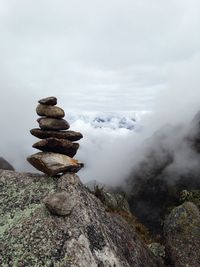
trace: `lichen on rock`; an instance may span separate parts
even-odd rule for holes
[[[186,202],[181,205],[173,209],[172,211],[166,219],[164,225],[164,231],[166,240],[166,244],[167,250],[171,260],[173,266],[178,267],[183,267],[187,266],[198,267],[200,262],[200,253],[199,255],[200,247],[200,213],[198,207],[194,203],[190,202]]]
[[[41,267],[83,267],[87,266],[118,267],[151,267],[162,266],[159,260],[155,257],[141,240],[134,229],[122,217],[117,214],[107,213],[99,200],[80,182],[79,177],[75,174],[69,173],[56,179],[44,175],[21,173],[5,171],[0,171],[0,181],[1,197],[0,214],[1,218],[0,225],[0,266],[7,267],[30,267],[34,266]],[[43,200],[50,194],[54,194],[57,192],[64,192],[72,197],[76,204],[69,215],[65,217],[51,214],[45,206]]]

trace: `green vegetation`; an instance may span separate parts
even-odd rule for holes
[[[193,190],[187,191],[189,190],[183,190],[180,195],[180,201],[183,202],[188,201],[192,202],[198,206],[200,209],[200,190]]]

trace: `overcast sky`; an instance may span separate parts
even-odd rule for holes
[[[141,111],[155,111],[157,117],[153,120],[163,125],[170,120],[190,119],[199,108],[200,88],[200,0],[192,0],[81,0],[0,0],[0,88],[1,96],[0,115],[1,131],[0,156],[4,156],[20,170],[25,169],[25,159],[31,152],[31,144],[36,141],[29,133],[30,128],[37,127],[35,109],[38,99],[52,95],[57,96],[59,105],[67,112],[102,111],[118,112]],[[99,170],[104,165],[105,173],[104,179],[109,179],[106,175],[107,170],[111,170],[110,177],[123,176],[121,170],[126,171],[127,158],[135,150],[127,143],[128,137],[120,132],[112,132],[103,130],[99,132],[87,125],[79,124],[76,129],[84,132],[85,138],[82,142],[80,155],[90,168],[86,169],[89,178],[96,177],[101,174]],[[112,151],[115,151],[112,163],[110,161]],[[155,130],[158,125],[145,128]],[[134,143],[131,135],[130,144]],[[155,125],[150,120],[149,125]],[[109,168],[113,164],[114,168]]]
[[[56,95],[61,98],[61,102],[69,109],[102,110],[150,110],[154,108],[154,100],[158,92],[166,89],[171,70],[175,64],[188,61],[200,52],[200,0],[120,0],[103,0],[99,1],[93,0],[56,0],[0,0],[0,29],[1,33],[0,52],[1,90],[6,101],[9,97],[8,91],[14,90],[20,97],[17,102],[22,103],[22,92],[26,94],[25,99],[36,99],[41,96]]]

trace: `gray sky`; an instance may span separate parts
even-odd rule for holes
[[[172,67],[179,62],[187,61],[200,52],[200,4],[199,0],[170,0],[166,1],[160,0],[120,0],[83,1],[79,0],[70,1],[66,0],[0,0],[0,28],[1,34],[0,53],[1,89],[7,98],[7,91],[13,89],[16,94],[22,96],[25,91],[27,101],[41,96],[56,95],[61,98],[66,108],[94,110],[148,110],[154,108],[154,99],[158,92],[166,89]]]

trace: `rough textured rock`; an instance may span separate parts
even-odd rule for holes
[[[83,167],[83,163],[69,157],[68,156],[56,153],[48,152],[39,152],[28,157],[27,159],[29,163],[39,170],[51,176],[52,176],[56,175],[60,173],[73,172],[77,172]]]
[[[62,119],[46,118],[40,118],[37,120],[39,124],[39,127],[43,130],[66,130],[70,128],[69,124],[66,120]]]
[[[0,171],[0,188],[3,193],[0,199],[0,215],[1,219],[0,228],[0,266],[23,266],[30,267],[34,266],[53,267],[101,267],[152,267],[161,266],[157,259],[143,243],[136,233],[134,228],[132,228],[120,217],[114,214],[106,213],[100,201],[83,186],[76,174],[68,174],[64,175],[57,180],[41,175],[33,174],[24,174],[6,171]],[[54,193],[60,191],[64,191],[70,194],[76,203],[71,213],[66,217],[52,215],[44,205],[43,200],[50,193]]]
[[[57,193],[52,194],[45,198],[44,201],[44,202],[46,206],[52,214],[58,215],[61,216],[65,216],[70,214],[76,203],[75,202],[73,198],[73,195],[64,191],[63,192]]]
[[[190,202],[186,202],[183,204],[173,209],[171,213],[165,221],[164,228],[166,239],[166,245],[172,264],[172,266],[177,267],[196,267],[200,266],[200,252],[199,254],[200,248],[200,213],[196,205]]]
[[[77,143],[72,143],[71,141],[63,139],[51,138],[46,138],[48,139],[44,139],[34,144],[32,147],[43,151],[52,152],[64,154],[70,157],[72,157],[76,154],[79,147],[79,144]]]
[[[36,109],[37,114],[40,116],[44,116],[52,118],[57,118],[59,119],[64,117],[65,115],[65,114],[64,110],[59,107],[55,106],[46,105],[42,104],[39,104]]]
[[[165,251],[165,247],[159,243],[155,242],[148,245],[148,246],[155,256],[162,258],[160,259],[165,259],[166,256]]]
[[[110,190],[100,186],[95,186],[94,189],[94,193],[96,197],[98,197],[107,209],[117,211],[117,210],[124,211],[128,213],[130,213],[130,210],[128,202],[126,198],[122,194],[115,192],[113,192]]]
[[[54,131],[42,130],[38,128],[33,128],[35,129],[30,130],[30,133],[36,137],[43,139],[52,137],[60,139],[66,139],[70,141],[77,141],[84,137],[83,136],[80,132],[70,131]]]
[[[2,157],[0,157],[0,169],[9,170],[15,171],[13,170],[15,170],[13,166],[7,161]]]
[[[53,97],[50,97],[44,98],[38,101],[40,104],[50,105],[53,106],[57,104],[57,98],[52,96]]]

